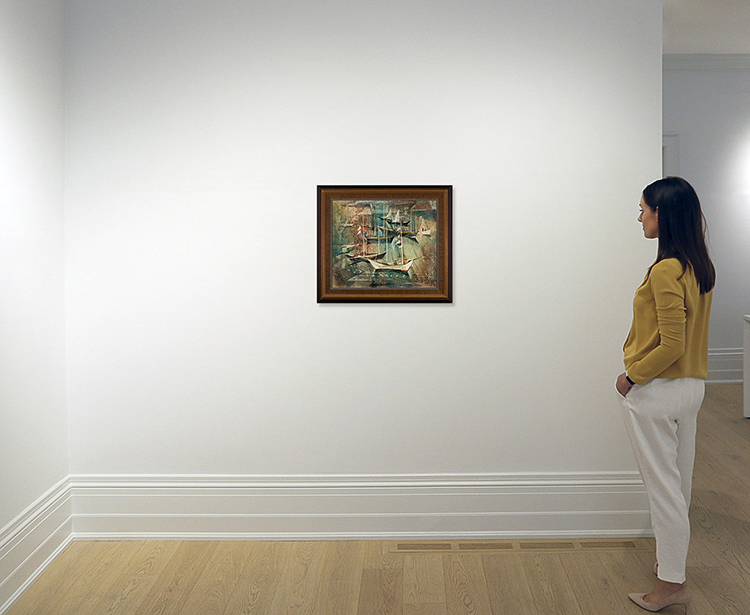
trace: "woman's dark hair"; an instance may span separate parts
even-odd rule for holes
[[[685,272],[689,266],[693,271],[697,280],[701,294],[707,293],[714,287],[716,274],[706,246],[705,235],[705,219],[702,213],[698,197],[692,186],[685,180],[679,177],[666,177],[650,184],[643,190],[643,199],[647,206],[658,213],[658,249],[655,264],[665,259],[676,258],[682,265]]]

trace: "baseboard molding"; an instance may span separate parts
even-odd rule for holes
[[[318,539],[430,539],[437,538],[542,537],[647,536],[650,532],[648,502],[638,473],[609,473],[522,475],[248,476],[71,476],[71,491],[76,505],[72,531],[77,539],[301,540]]]
[[[51,489],[7,526],[0,531],[0,613],[4,613],[36,579],[67,545],[72,539],[72,507],[69,480],[66,478]]]
[[[664,54],[662,58],[663,62],[663,70],[702,70],[725,71],[750,71],[750,54]]]
[[[707,383],[712,384],[719,384],[742,383],[744,378],[743,363],[743,348],[721,348],[719,349],[709,349],[708,354],[708,378]]]
[[[139,539],[184,540],[237,540],[432,539],[635,537],[652,536],[646,494],[639,475],[634,472],[591,473],[411,475],[243,476],[169,475],[165,476],[119,475],[72,476],[60,482],[0,532],[0,615],[6,611],[72,540],[116,540]]]

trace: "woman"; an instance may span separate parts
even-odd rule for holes
[[[708,328],[715,272],[705,244],[705,224],[697,194],[686,180],[669,176],[647,186],[642,194],[640,220],[646,238],[658,238],[657,257],[635,295],[632,326],[624,347],[625,372],[617,378],[616,388],[623,397],[623,412],[628,433],[649,498],[657,559],[655,568],[659,581],[648,594],[630,594],[630,600],[652,613],[673,604],[683,604],[687,613],[692,593],[685,583],[685,569],[690,533],[688,510],[690,502],[697,414],[703,399],[707,367]]]

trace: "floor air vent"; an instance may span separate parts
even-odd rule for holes
[[[613,539],[590,540],[524,540],[486,541],[459,541],[431,542],[425,541],[395,542],[389,543],[389,552],[394,553],[511,553],[534,552],[580,552],[603,551],[654,551],[654,543],[652,538],[619,540]]]

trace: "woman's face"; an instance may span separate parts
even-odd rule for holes
[[[658,219],[658,211],[650,208],[641,196],[640,205],[641,211],[637,221],[642,222],[643,231],[646,238],[651,239],[658,238],[659,234]]]

